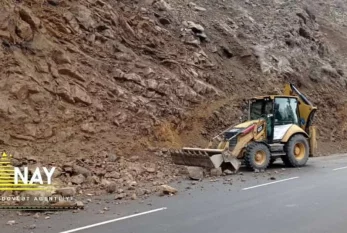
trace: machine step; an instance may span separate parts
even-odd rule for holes
[[[277,143],[275,144],[270,144],[270,150],[272,153],[277,152],[283,152],[284,154],[284,144],[281,144]]]
[[[275,152],[277,153],[273,153],[272,152],[271,157],[280,157],[286,155],[286,153],[282,152]]]

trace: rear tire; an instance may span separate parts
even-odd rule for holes
[[[289,140],[285,146],[285,150],[286,154],[285,156],[282,156],[282,160],[286,166],[293,167],[300,167],[305,166],[308,160],[309,156],[309,144],[307,140],[307,138],[300,134],[294,136]]]
[[[252,168],[254,170],[262,170],[266,169],[269,165],[271,156],[270,151],[266,145],[262,143],[258,143],[254,142],[247,146],[244,160],[246,167]]]

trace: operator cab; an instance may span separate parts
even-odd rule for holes
[[[268,126],[267,129],[267,138],[269,143],[275,142],[280,140],[283,136],[289,127],[294,124],[300,126],[299,103],[297,97],[279,96],[270,96],[266,97],[262,97],[254,98],[250,100],[249,109],[249,120],[256,120],[261,118],[265,118]]]

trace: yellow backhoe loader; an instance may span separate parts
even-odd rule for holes
[[[286,84],[282,95],[273,95],[256,97],[249,100],[248,120],[246,122],[230,127],[212,139],[206,148],[191,148],[185,147],[179,150],[171,149],[170,153],[174,163],[178,165],[195,166],[209,168],[219,168],[237,171],[242,164],[254,170],[264,170],[277,159],[280,157],[286,166],[295,167],[300,167],[306,165],[308,159],[316,153],[317,144],[316,137],[316,128],[313,124],[313,120],[317,109],[293,84]]]

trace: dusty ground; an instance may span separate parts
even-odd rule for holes
[[[15,155],[17,166],[25,164],[47,164],[59,166],[61,173],[57,179],[64,185],[73,185],[86,192],[112,192],[124,198],[146,195],[157,190],[159,185],[167,182],[182,174],[180,170],[170,164],[164,152],[170,147],[205,145],[208,138],[236,121],[243,114],[244,100],[254,95],[281,91],[285,81],[294,82],[319,108],[316,122],[319,127],[320,156],[344,151],[347,126],[344,120],[347,113],[346,104],[346,69],[345,65],[346,41],[344,14],[347,6],[343,1],[263,1],[247,0],[212,1],[196,0],[194,5],[188,1],[174,0],[169,2],[152,0],[124,1],[93,0],[83,1],[49,0],[10,1],[6,0],[0,2],[0,90],[0,110],[1,148]]]

